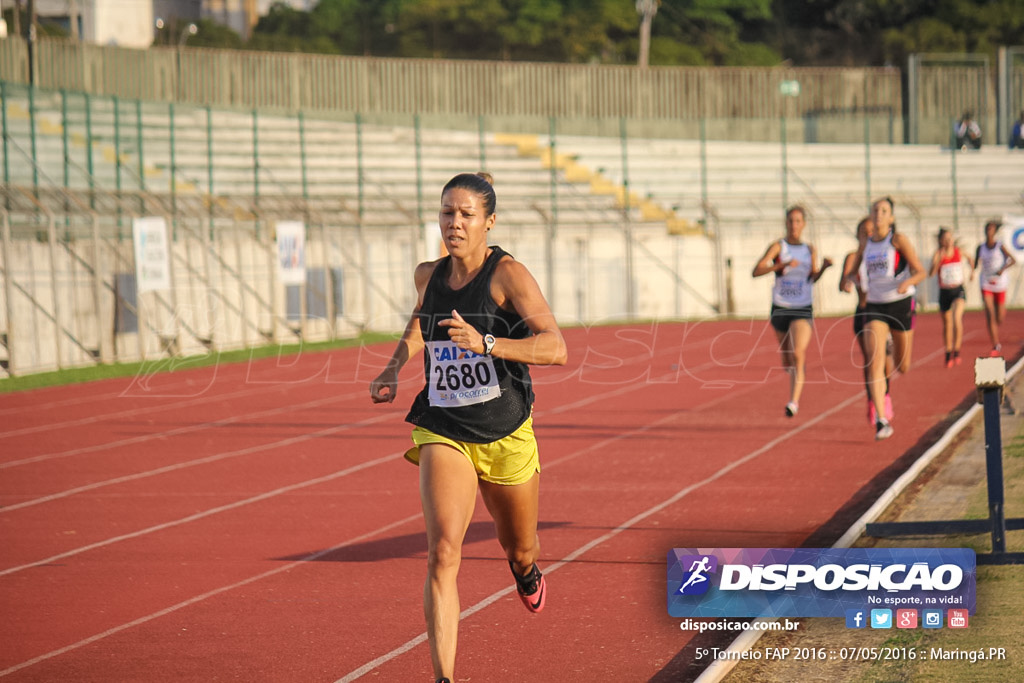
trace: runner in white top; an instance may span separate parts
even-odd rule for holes
[[[985,307],[987,325],[992,345],[991,356],[998,356],[1002,355],[999,333],[999,329],[1005,317],[1005,299],[1008,286],[1008,277],[1005,271],[1015,264],[1015,260],[1002,243],[996,239],[1001,223],[991,219],[985,226],[986,241],[978,246],[974,263],[974,268],[978,269],[982,295]]]
[[[871,353],[869,390],[876,409],[875,438],[880,441],[893,435],[893,428],[885,416],[886,376],[886,343],[891,333],[893,345],[893,360],[896,369],[903,373],[909,372],[912,352],[915,285],[926,276],[909,238],[895,231],[892,199],[887,197],[873,202],[871,213],[874,229],[869,237],[862,237],[852,270],[856,270],[864,261],[867,274],[866,340]]]
[[[857,292],[858,302],[853,318],[853,331],[863,358],[863,372],[867,409],[868,424],[875,425],[877,416],[875,406],[870,394],[870,366],[871,350],[868,345],[868,338],[864,331],[867,317],[867,275],[866,264],[862,259],[854,271],[854,265],[857,261],[858,249],[844,256],[843,275],[839,283],[840,292]],[[856,235],[859,244],[862,239],[866,239],[874,229],[871,217],[865,217],[857,224]],[[887,379],[892,373],[893,368],[891,352],[891,344],[887,343],[887,350],[885,375]],[[884,417],[892,419],[892,406],[887,380]]]
[[[806,353],[812,333],[813,309],[813,285],[833,262],[828,258],[824,258],[820,271],[816,266],[816,251],[813,245],[801,242],[801,236],[806,224],[806,212],[802,206],[793,206],[786,211],[786,237],[771,243],[752,271],[753,278],[774,272],[776,277],[773,288],[770,321],[779,342],[783,366],[790,375],[790,396],[785,408],[785,415],[792,417],[797,414],[805,377]]]

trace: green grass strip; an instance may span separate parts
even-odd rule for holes
[[[226,363],[248,362],[255,359],[328,351],[397,340],[398,335],[379,333],[364,333],[360,337],[323,342],[269,345],[228,351],[219,351],[193,356],[169,358],[129,363],[102,364],[0,379],[0,394],[55,386],[59,386],[136,375],[144,368],[149,375],[162,368],[167,372],[175,372]]]

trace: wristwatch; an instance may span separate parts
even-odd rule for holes
[[[496,338],[492,334],[487,334],[483,336],[484,351],[483,355],[487,356],[491,355],[494,346],[496,342]]]

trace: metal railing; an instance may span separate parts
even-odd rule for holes
[[[130,100],[0,83],[5,224],[3,338],[10,366],[17,373],[90,362],[203,353],[280,341],[324,339],[368,329],[399,330],[412,306],[411,271],[436,250],[436,196],[451,174],[483,167],[496,177],[500,219],[496,239],[533,269],[560,319],[587,323],[604,320],[763,313],[765,282],[737,285],[751,260],[780,234],[784,207],[804,203],[810,218],[810,237],[825,255],[852,249],[853,228],[876,193],[896,196],[898,220],[923,253],[932,247],[927,236],[939,225],[960,225],[969,236],[989,217],[1021,211],[1024,155],[997,148],[961,154],[937,146],[889,144],[889,114],[861,121],[859,143],[798,143],[805,120],[791,116],[742,123],[776,131],[769,142],[722,141],[703,120],[697,137],[648,137],[649,120],[617,119],[611,136],[579,135],[591,119],[550,118],[530,124],[544,134],[508,133],[495,118],[477,116],[453,130],[449,117],[393,116],[389,124],[367,123],[362,115],[326,118]],[[168,293],[135,295],[131,224],[134,217],[164,216],[171,231],[174,288]],[[307,228],[309,280],[298,290],[286,290],[276,279],[273,233],[278,220],[301,220]],[[843,312],[847,302],[827,287],[819,292],[819,311]],[[72,297],[76,277],[91,282],[99,305]],[[48,344],[62,326],[83,344]],[[72,317],[89,335],[74,331]],[[308,317],[302,307],[321,310]]]

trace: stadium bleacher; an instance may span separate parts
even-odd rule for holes
[[[55,216],[70,211],[96,217],[103,236],[123,236],[125,214],[161,213],[194,226],[182,233],[182,280],[199,277],[210,287],[217,278],[190,261],[203,224],[225,241],[223,269],[233,289],[261,291],[256,307],[264,311],[258,335],[239,319],[232,329],[197,331],[192,348],[212,338],[222,346],[245,346],[274,333],[275,296],[255,254],[267,251],[267,222],[302,219],[311,229],[311,252],[326,269],[343,273],[343,322],[303,333],[324,336],[372,328],[395,329],[408,309],[408,273],[415,260],[429,255],[439,189],[454,173],[484,169],[496,177],[503,245],[532,264],[558,315],[583,322],[620,317],[688,317],[722,314],[763,315],[769,282],[740,280],[768,242],[781,236],[785,206],[802,203],[810,216],[808,237],[836,259],[853,247],[853,229],[874,196],[891,195],[897,203],[897,223],[929,254],[939,225],[957,227],[966,244],[973,245],[985,219],[1023,211],[1024,154],[994,147],[962,153],[932,145],[747,142],[602,136],[509,133],[362,121],[356,115],[331,119],[96,98],[74,94],[7,88],[6,191],[32,197]],[[816,306],[824,313],[845,311],[849,301],[827,287]],[[247,294],[228,293],[224,304],[244,311]],[[80,249],[70,260],[88,258]],[[351,231],[342,238],[330,230]]]

